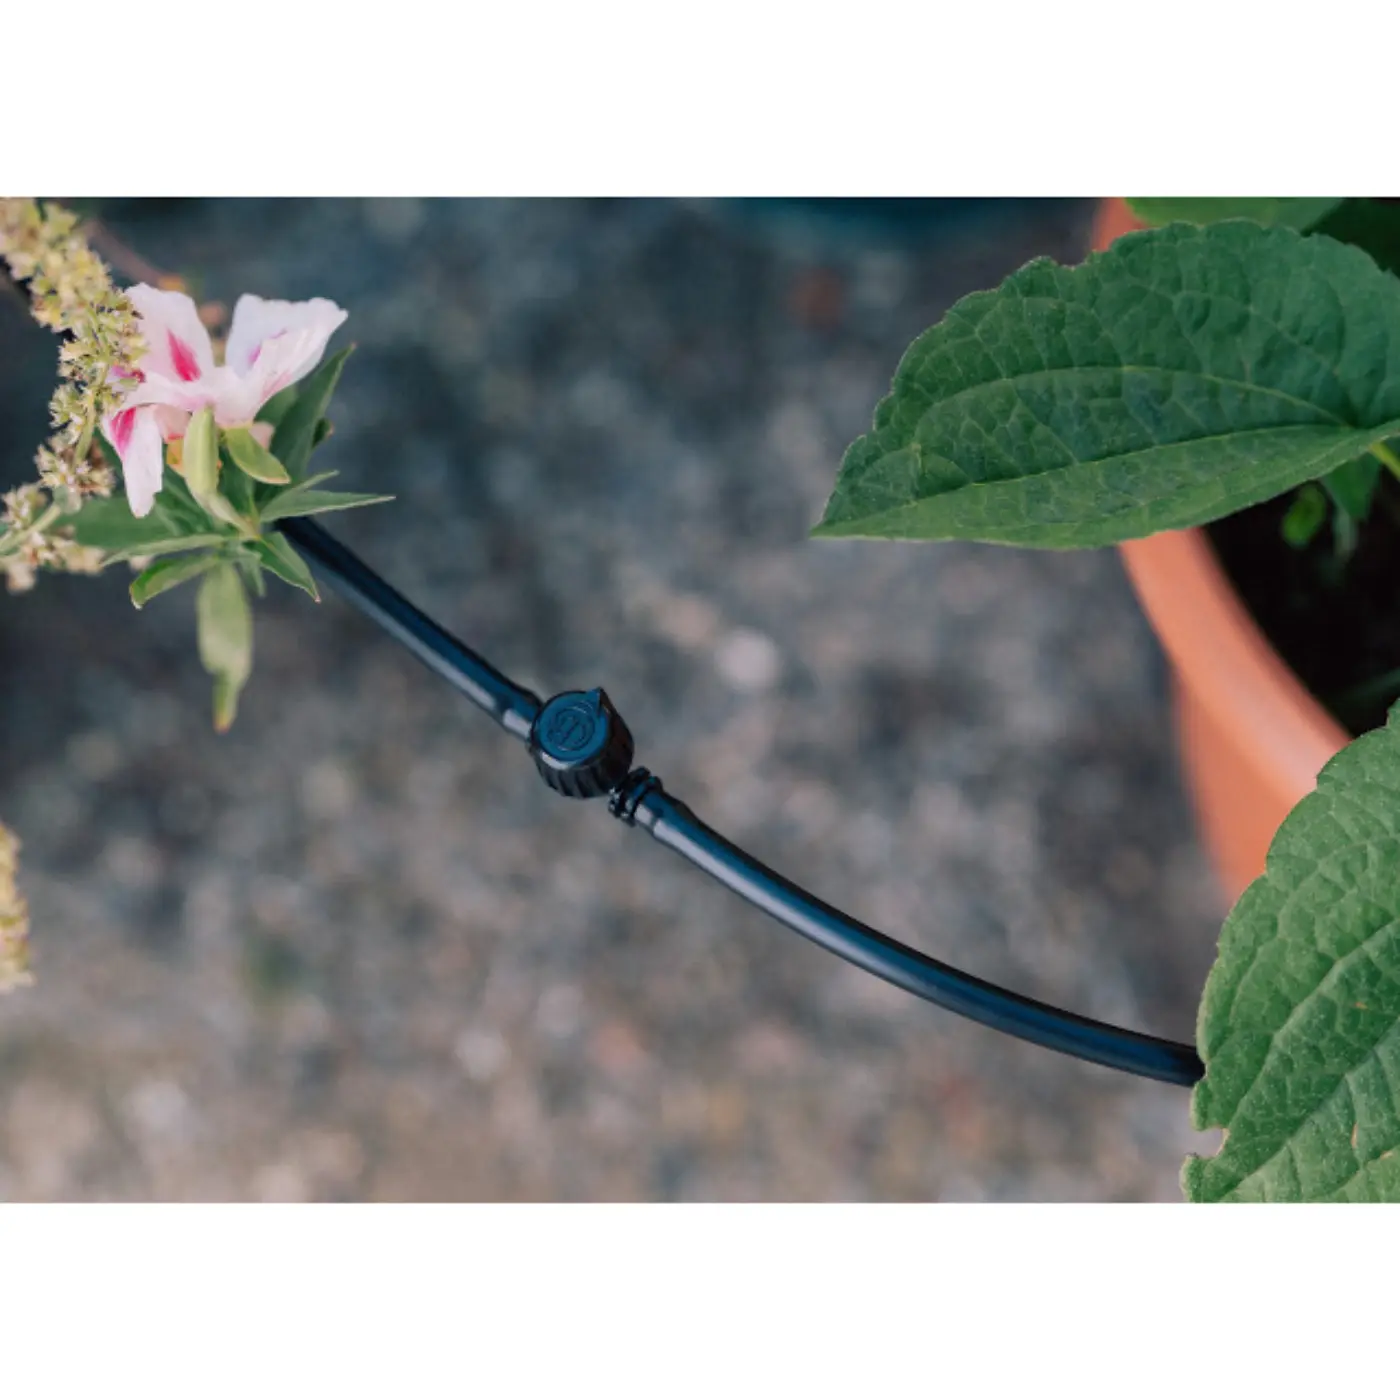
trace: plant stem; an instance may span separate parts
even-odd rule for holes
[[[1369,450],[1396,478],[1400,480],[1400,458],[1383,441],[1371,445]]]
[[[113,360],[109,358],[101,362],[100,371],[90,390],[88,407],[83,431],[74,453],[74,462],[79,465],[85,462],[90,450],[98,416],[97,408],[100,395],[113,366]]]
[[[62,515],[63,509],[57,502],[53,502],[37,517],[33,524],[21,530],[7,531],[0,539],[0,557],[16,551],[24,538],[34,533],[42,533]]]

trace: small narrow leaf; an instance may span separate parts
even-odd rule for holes
[[[234,536],[208,533],[186,535],[167,540],[135,545],[108,553],[105,563],[111,563],[161,557],[228,544]]]
[[[245,428],[225,430],[224,438],[229,454],[236,466],[255,481],[275,485],[290,483],[291,479],[284,465]]]
[[[1134,198],[1127,201],[1132,210],[1142,222],[1156,227],[1180,220],[1198,225],[1229,219],[1248,219],[1264,225],[1279,224],[1303,231],[1315,226],[1345,202],[1342,198],[1266,198],[1185,197],[1181,198]]]
[[[1265,873],[1240,898],[1222,929],[1218,959],[1209,976],[1200,1009],[1197,1040],[1207,1073],[1193,1092],[1192,1119],[1197,1129],[1224,1128],[1227,1136],[1217,1156],[1188,1158],[1181,1179],[1192,1201],[1400,1200],[1400,788],[1400,710],[1397,706],[1385,727],[1359,737],[1323,768],[1315,791],[1296,805],[1270,846]]]
[[[219,562],[218,557],[210,552],[185,558],[162,559],[144,570],[130,585],[130,596],[135,607],[140,609],[153,598],[205,573]]]
[[[277,531],[260,538],[252,547],[256,550],[263,566],[285,582],[304,591],[317,601],[321,599],[313,577],[307,565],[288,540]]]
[[[1338,468],[1323,478],[1322,483],[1336,506],[1354,521],[1363,522],[1368,518],[1382,469],[1381,464],[1375,457],[1368,454]]]
[[[214,679],[214,721],[217,732],[226,732],[236,716],[238,697],[251,672],[252,656],[252,620],[251,609],[237,568],[233,563],[222,562],[204,576],[197,597],[198,646],[202,664]]]
[[[1295,549],[1303,549],[1312,541],[1327,520],[1328,502],[1326,493],[1313,483],[1307,483],[1299,489],[1296,497],[1281,523],[1281,532],[1286,544]]]
[[[1400,281],[1384,273],[1361,250],[1287,229],[1231,220],[1201,228],[1181,224],[1127,235],[1074,269],[1038,259],[996,289],[966,297],[908,350],[870,431],[849,448],[817,535],[911,539],[957,538],[1053,548],[1094,547],[1215,520],[1330,473],[1400,430]]]
[[[299,487],[282,493],[262,508],[261,517],[264,522],[352,508],[391,501],[393,496],[315,490]]]
[[[347,359],[354,347],[344,349],[325,363],[301,385],[295,401],[286,409],[277,425],[271,447],[272,452],[295,480],[304,475],[307,462],[315,445],[317,428],[325,414]]]

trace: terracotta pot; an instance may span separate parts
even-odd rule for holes
[[[1230,902],[1263,870],[1267,848],[1283,817],[1313,788],[1318,771],[1350,738],[1283,661],[1256,624],[1226,576],[1203,529],[1160,533],[1119,547],[1133,587],[1172,664],[1177,734],[1183,763],[1206,844]],[[1093,245],[1099,250],[1137,225],[1123,200],[1110,200],[1100,208]]]

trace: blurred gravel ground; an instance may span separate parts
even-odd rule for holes
[[[101,581],[46,579],[32,596],[0,601],[0,813],[23,834],[40,985],[0,1003],[0,1200],[1172,1200],[1183,1153],[1209,1146],[1188,1130],[1187,1095],[1026,1047],[926,1006],[805,945],[595,807],[560,802],[538,782],[524,753],[341,604],[278,591],[258,611],[257,668],[234,733],[216,738],[194,642],[189,590],[133,614],[118,570]],[[846,443],[865,428],[907,342],[958,298],[1041,252],[1076,261],[1087,243],[1088,205],[1021,203],[902,233],[779,207],[677,202],[127,202],[110,213],[115,229],[155,262],[198,274],[207,297],[328,295],[349,308],[356,342],[324,460],[347,488],[396,492],[397,504],[336,519],[334,529],[423,606],[540,693],[603,682],[639,738],[639,759],[728,834],[827,898],[971,971],[1090,1014],[1189,1039],[1218,915],[1175,770],[1163,667],[1112,552],[1057,556],[976,547],[808,541]],[[53,344],[0,302],[0,473],[15,479],[42,434]]]

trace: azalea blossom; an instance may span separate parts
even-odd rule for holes
[[[278,392],[308,375],[320,362],[330,337],[349,314],[326,298],[293,303],[243,294],[235,306],[223,364],[216,364],[209,334],[199,319],[196,304],[188,295],[140,284],[125,293],[136,309],[146,350],[137,364],[120,368],[119,374],[137,380],[118,410],[103,419],[103,430],[121,458],[125,486],[132,511],[138,517],[148,514],[161,487],[165,443],[182,437],[192,414],[208,407],[219,428],[250,427],[262,406]]]

